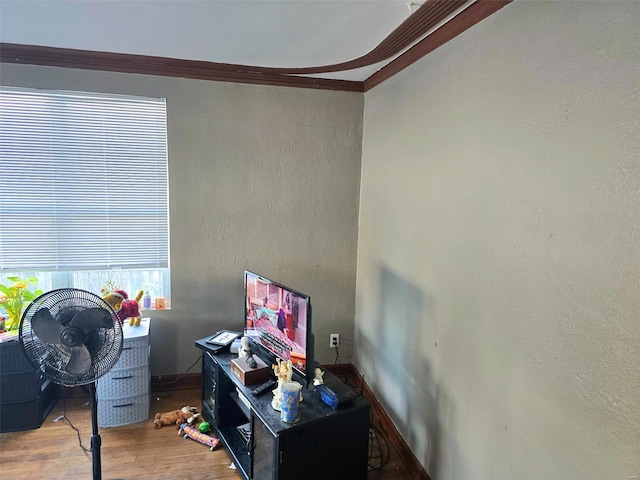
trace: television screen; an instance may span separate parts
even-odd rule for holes
[[[309,296],[257,274],[245,270],[245,335],[249,337],[253,343],[272,355],[283,360],[291,360],[295,371],[307,382],[313,376],[308,374],[313,366],[313,338],[311,328],[311,305]]]

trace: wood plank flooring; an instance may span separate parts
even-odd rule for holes
[[[102,479],[107,480],[123,479],[186,480],[215,479],[242,479],[241,475],[231,467],[233,462],[223,446],[212,452],[204,445],[178,436],[177,429],[172,427],[154,428],[152,420],[145,422],[123,427],[99,429],[102,445],[100,449]],[[77,434],[65,419],[53,421],[64,413],[64,407],[66,403],[66,416],[79,431],[82,444],[86,449],[90,450],[91,422],[88,398],[75,396],[64,401],[60,399],[40,429],[0,434],[0,479],[26,480],[39,479],[63,480],[92,479],[92,455],[81,448]],[[187,389],[153,394],[150,412],[151,418],[157,412],[169,411],[188,404],[199,407],[200,389]],[[388,462],[378,471],[369,471],[368,480],[410,480],[411,476],[390,444]],[[377,431],[371,445],[373,453],[370,462],[373,467],[379,467],[386,459],[386,445],[384,435]]]

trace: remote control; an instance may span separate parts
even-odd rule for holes
[[[265,391],[273,389],[277,384],[276,380],[272,378],[268,380],[252,389],[251,392],[253,395],[258,396],[265,392]]]

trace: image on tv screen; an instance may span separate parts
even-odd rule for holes
[[[245,332],[254,342],[259,344],[281,359],[286,360],[291,360],[294,368],[302,372],[306,370],[307,354],[307,338],[309,297],[254,273],[245,272],[245,286],[246,290],[245,307],[246,311]]]

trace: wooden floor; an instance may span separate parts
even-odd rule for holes
[[[223,447],[210,451],[208,447],[191,440],[182,439],[173,426],[155,430],[150,419],[146,422],[124,427],[99,429],[102,445],[100,449],[102,479],[163,479],[180,480],[213,479],[242,479],[241,475],[233,468],[231,458]],[[66,403],[66,416],[79,431],[82,444],[86,449],[90,449],[91,426],[90,411],[87,398],[73,397],[64,401],[60,399],[40,429],[0,434],[0,478],[20,480],[45,479],[57,480],[92,479],[92,455],[81,448],[77,434],[65,419],[53,421],[64,413]],[[199,406],[200,389],[190,389],[153,394],[150,415],[190,405]],[[371,470],[367,477],[372,480],[390,479],[397,480],[410,480],[411,476],[389,444],[390,455],[387,463],[379,470]],[[384,436],[376,430],[370,446],[372,451],[370,465],[377,468],[387,461]]]

